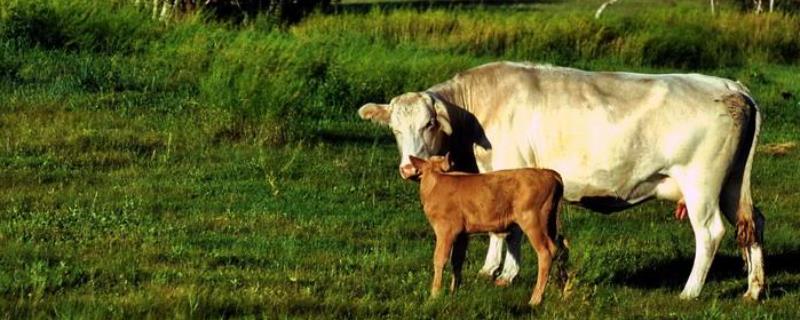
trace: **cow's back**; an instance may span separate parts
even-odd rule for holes
[[[592,72],[566,68],[513,63],[494,63],[472,69],[458,75],[450,82],[463,91],[461,105],[476,116],[492,146],[491,150],[474,148],[478,166],[483,171],[530,167],[553,168],[563,176],[567,200],[578,201],[582,196],[635,195],[640,186],[639,182],[691,157],[700,144],[716,145],[735,130],[730,104],[724,103],[727,97],[741,93],[745,90],[735,82],[725,79],[695,74],[673,74],[655,75],[614,72]]]

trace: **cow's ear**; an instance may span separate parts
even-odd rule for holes
[[[362,119],[366,120],[370,120],[377,123],[385,125],[389,125],[390,121],[391,111],[390,105],[384,104],[367,103],[358,109],[358,114]]]
[[[449,113],[448,113],[444,102],[432,96],[434,110],[436,114],[436,119],[441,128],[444,133],[448,135],[448,136],[452,134],[452,130]]]
[[[409,158],[411,162],[411,163],[417,170],[422,171],[422,169],[426,162],[426,160],[410,155]]]

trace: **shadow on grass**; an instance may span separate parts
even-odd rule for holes
[[[672,259],[664,260],[648,267],[637,270],[629,274],[623,271],[617,271],[611,281],[614,283],[632,287],[650,289],[659,288],[682,289],[689,275],[693,261],[693,257],[683,257]],[[791,250],[773,254],[767,254],[765,262],[765,269],[768,287],[768,295],[772,297],[778,297],[794,291],[800,290],[800,283],[770,283],[770,278],[781,273],[800,274],[800,250]],[[743,291],[746,287],[747,274],[743,259],[739,256],[718,254],[715,258],[708,276],[707,282],[714,282],[741,278]]]
[[[349,133],[333,130],[319,130],[314,133],[315,138],[321,141],[331,143],[347,143],[361,145],[390,144],[395,142],[392,136],[386,135],[380,135],[378,136],[369,134]]]

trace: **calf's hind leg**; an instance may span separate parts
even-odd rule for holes
[[[529,304],[535,306],[541,303],[548,279],[552,263],[558,247],[555,243],[555,239],[551,239],[544,227],[538,227],[530,224],[525,226],[521,226],[536,252],[538,261],[538,272],[537,279]]]

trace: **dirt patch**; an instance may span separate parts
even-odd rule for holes
[[[797,148],[798,143],[794,141],[789,141],[791,142],[786,142],[766,144],[758,147],[757,150],[759,153],[766,154],[773,156],[784,156],[790,153]]]

